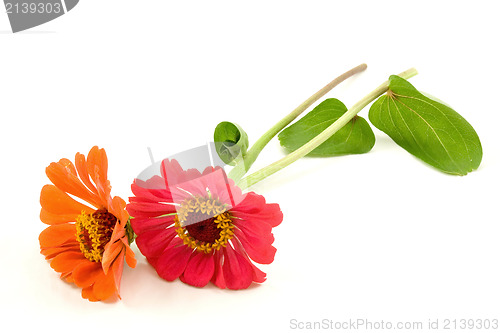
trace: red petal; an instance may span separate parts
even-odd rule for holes
[[[245,256],[244,256],[250,264],[252,266],[253,272],[253,281],[258,283],[262,283],[265,282],[266,278],[266,273],[265,273],[258,268]],[[245,253],[245,248],[244,250],[240,242],[232,242],[240,253]]]
[[[127,205],[127,209],[130,215],[136,218],[141,218],[156,217],[169,214],[176,213],[176,207],[172,204],[157,203],[143,202],[136,202],[135,203],[133,199],[132,202]]]
[[[226,285],[222,269],[222,251],[216,251],[214,254],[214,260],[215,268],[213,276],[212,281],[216,286],[222,289],[226,289]]]
[[[170,243],[177,233],[174,227],[162,230],[155,230],[147,231],[138,235],[136,239],[136,243],[142,254],[147,257],[158,257],[170,244]]]
[[[278,204],[266,204],[260,207],[256,206],[252,208],[246,206],[238,206],[230,210],[234,216],[239,218],[243,220],[252,220],[257,221],[264,222],[268,224],[272,227],[276,227],[281,223],[283,219],[283,215],[280,209]]]
[[[265,273],[255,266],[256,265],[251,264],[253,271],[253,281],[258,283],[262,283],[266,281],[266,273]]]
[[[181,183],[193,180],[201,176],[201,174],[198,170],[194,169],[183,170],[179,163],[174,159],[170,160],[166,159],[161,162],[161,170],[162,176],[165,180],[168,186],[172,186]]]
[[[158,230],[164,229],[174,224],[174,215],[166,216],[152,218],[135,218],[131,219],[131,224],[132,228],[136,234],[140,234],[147,231]]]
[[[161,256],[158,259],[156,263],[156,270],[160,276],[164,279],[168,281],[172,281],[178,278],[184,271],[193,251],[191,248],[181,243],[179,247],[175,247],[176,244],[174,244],[165,250]]]
[[[251,284],[253,280],[253,270],[251,264],[239,253],[233,249],[228,245],[224,250],[224,262],[222,268],[224,276],[225,281],[228,288],[235,290],[244,289],[248,288]]]
[[[253,217],[254,216],[250,216],[246,219],[234,219],[234,225],[239,229],[246,235],[252,237],[256,237],[268,240],[272,243],[273,239],[272,234],[272,227],[267,223]]]
[[[210,192],[221,201],[234,207],[244,200],[246,194],[242,194],[241,189],[234,184],[234,180],[228,178],[224,170],[219,167],[212,170],[210,175],[206,177],[207,186]],[[205,175],[207,170],[212,168],[207,168],[204,173]]]
[[[270,203],[272,204],[266,204],[262,211],[259,213],[259,217],[260,217],[273,227],[275,227],[282,223],[283,218],[283,214],[280,209],[279,205],[275,203]]]
[[[255,193],[256,192],[248,192],[245,197],[243,201],[238,204],[234,209],[235,211],[252,214],[253,213],[259,213],[262,209],[266,202],[264,197]]]
[[[137,198],[143,201],[156,202],[162,201],[167,202],[172,202],[172,196],[168,188],[164,178],[158,176],[154,176],[146,181],[135,179],[133,184],[131,186],[132,191]]]
[[[256,262],[263,264],[269,264],[273,262],[275,257],[276,249],[271,245],[272,241],[269,242],[262,238],[256,237],[248,237],[239,230],[235,230],[235,235],[238,240],[242,245],[247,254],[251,257],[250,258]]]
[[[191,258],[188,263],[185,269],[184,273],[181,277],[181,280],[186,283],[196,287],[205,287],[212,278],[214,274],[214,258],[213,254],[206,254],[200,251],[196,251]]]

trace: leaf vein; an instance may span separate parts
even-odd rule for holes
[[[454,159],[450,154],[448,150],[435,130],[420,114],[410,107],[404,103],[400,101],[398,102],[400,103],[415,114],[422,120],[423,120],[425,124],[429,127],[438,140],[440,144],[443,148],[451,161],[456,165],[459,170],[463,169],[458,165]]]
[[[396,95],[400,97],[413,99],[427,104],[431,106],[440,112],[449,122],[457,132],[462,140],[466,149],[469,160],[471,160],[471,156],[470,151],[465,139],[462,134],[455,125],[445,113],[439,108],[433,104],[423,99],[410,96],[398,95]]]
[[[423,153],[431,160],[438,165],[442,165],[438,161],[429,154],[420,144],[409,127],[406,121],[403,116],[402,112],[401,111],[397,105],[395,99],[390,98],[393,102],[397,112],[398,112],[405,126],[411,135],[414,141]],[[396,127],[398,129],[398,133],[399,131],[398,127],[396,126]],[[399,101],[400,103],[404,105],[404,104]]]

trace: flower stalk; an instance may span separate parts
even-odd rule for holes
[[[270,141],[274,137],[280,132],[303,112],[327,93],[339,84],[354,75],[363,71],[367,68],[367,64],[361,64],[344,73],[329,83],[306,100],[290,113],[273,126],[259,138],[247,152],[243,159],[239,159],[237,164],[227,176],[237,182],[243,177],[253,164],[262,150]]]
[[[340,118],[318,135],[298,149],[279,160],[267,166],[244,178],[239,181],[238,185],[241,189],[245,189],[257,183],[294,162],[299,159],[305,156],[324,142],[344,126],[359,112],[370,103],[387,91],[389,87],[389,81],[386,81],[355,104],[344,114]],[[408,79],[418,74],[417,70],[415,68],[411,68],[397,75],[405,79]]]

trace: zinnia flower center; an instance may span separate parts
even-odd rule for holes
[[[233,237],[233,226],[230,213],[226,209],[225,204],[221,203],[216,199],[200,197],[195,197],[184,200],[180,206],[174,219],[176,230],[180,238],[183,239],[184,243],[194,249],[208,253],[214,250],[218,250],[222,247],[226,246],[227,242]]]
[[[101,262],[105,245],[110,241],[113,230],[118,219],[104,209],[102,210],[98,210],[93,213],[89,214],[82,212],[76,219],[77,240],[80,244],[80,249],[86,258],[91,261],[97,262]]]

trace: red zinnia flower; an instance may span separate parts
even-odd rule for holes
[[[127,226],[129,215],[125,209],[126,205],[124,200],[116,196],[112,198],[110,194],[111,188],[107,175],[108,160],[104,150],[94,146],[90,151],[86,160],[83,154],[77,153],[75,157],[76,168],[70,160],[62,159],[57,163],[51,163],[46,170],[47,175],[54,185],[45,185],[42,189],[40,197],[41,208],[40,219],[50,226],[41,232],[39,239],[42,254],[51,261],[50,265],[57,272],[61,274],[61,278],[82,288],[82,297],[92,301],[104,300],[118,294],[125,257],[128,266],[134,267],[136,263],[133,251],[129,247],[131,232]],[[83,204],[73,199],[70,195],[80,198],[89,205]]]
[[[127,209],[132,217],[131,225],[137,235],[136,244],[161,277],[169,281],[179,278],[184,282],[201,288],[211,281],[220,288],[245,289],[254,281],[260,283],[265,281],[266,274],[257,268],[252,261],[263,264],[270,264],[274,259],[276,250],[272,245],[274,238],[271,229],[281,223],[283,216],[278,204],[266,204],[264,197],[253,192],[243,194],[231,179],[227,179],[223,169],[208,167],[201,173],[195,169],[183,170],[176,160],[163,160],[161,167],[162,176],[155,176],[146,181],[135,180],[131,187],[135,197],[131,197]]]

